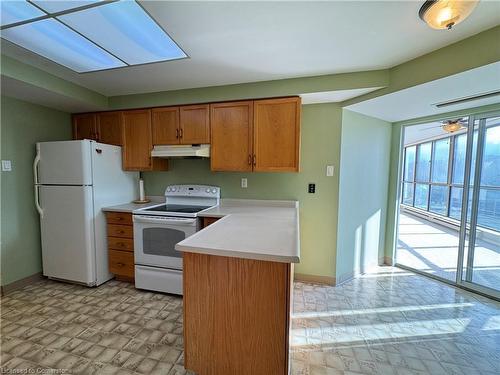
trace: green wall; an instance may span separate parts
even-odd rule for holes
[[[2,172],[1,185],[1,285],[6,285],[22,278],[41,272],[41,251],[39,227],[39,219],[34,204],[34,197],[32,165],[35,154],[35,143],[39,141],[66,140],[71,138],[71,123],[69,114],[4,96],[1,96],[1,159],[11,160],[13,171],[9,172]]]
[[[243,173],[211,172],[209,160],[189,159],[171,160],[169,172],[147,172],[143,174],[147,195],[163,195],[167,184],[189,183],[214,184],[220,186],[222,198],[280,199],[300,201],[301,257],[301,262],[295,268],[296,273],[331,277],[335,276],[335,253],[338,199],[338,171],[340,151],[341,119],[342,110],[337,104],[317,104],[302,106],[301,151],[301,173]],[[336,172],[334,177],[326,177],[326,164],[334,164]],[[316,194],[307,193],[308,183],[316,183]],[[240,187],[241,177],[248,178],[248,188],[244,189]]]
[[[342,135],[340,169],[339,202],[338,217],[336,264],[336,272],[337,284],[378,264],[384,254],[388,191],[391,142],[391,123],[346,110],[343,110],[342,121]]]

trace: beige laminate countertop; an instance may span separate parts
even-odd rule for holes
[[[176,246],[176,250],[180,251],[222,256],[290,263],[298,263],[300,259],[298,201],[237,200],[233,199],[223,199],[217,207],[200,212],[199,217],[221,217],[218,221],[180,242]]]
[[[124,204],[106,207],[102,208],[102,211],[109,212],[120,212],[131,213],[135,210],[143,208],[145,208],[157,205],[162,203],[162,201],[152,201],[148,203],[140,204],[132,203],[132,202]]]

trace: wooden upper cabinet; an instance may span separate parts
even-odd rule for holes
[[[121,116],[121,112],[105,112],[97,114],[97,138],[99,142],[121,146],[123,145],[123,129]]]
[[[254,171],[281,171],[298,172],[299,168],[300,142],[300,115],[301,103],[298,97],[288,98],[262,100],[254,101],[254,148],[255,162],[253,168]]]
[[[153,145],[162,145],[179,144],[179,137],[180,133],[179,124],[180,120],[179,111],[179,107],[167,107],[165,108],[154,108],[152,111],[152,133]]]
[[[253,139],[253,101],[241,101],[241,102],[211,104],[210,108],[211,138],[211,170],[216,171],[252,171]]]
[[[73,115],[73,139],[78,140],[86,139],[97,140],[97,132],[96,115],[93,113],[89,114],[79,114]]]
[[[166,159],[151,158],[152,142],[151,110],[147,109],[145,110],[131,110],[122,112],[123,131],[123,170],[137,171],[160,170],[167,170],[168,164]]]
[[[188,106],[180,106],[180,144],[206,144],[210,143],[210,126],[209,105],[192,105]]]

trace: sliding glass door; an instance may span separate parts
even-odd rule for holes
[[[401,174],[401,195],[399,209],[398,238],[396,252],[396,264],[437,278],[500,298],[500,115],[462,117],[458,127],[448,128],[439,122],[407,126],[404,131],[403,164]]]
[[[468,137],[474,137],[473,145],[468,144],[468,149],[470,156],[466,158],[466,166],[465,177],[468,183],[463,195],[467,196],[468,206],[462,205],[462,213],[461,228],[461,254],[464,259],[458,258],[462,268],[458,270],[457,282],[467,287],[498,296],[500,291],[500,117],[485,117],[479,116],[473,121],[474,132],[468,131]]]

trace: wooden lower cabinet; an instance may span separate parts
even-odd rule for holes
[[[134,255],[133,228],[132,217],[132,213],[112,212],[106,212],[107,224],[107,233],[108,253],[109,271],[114,274],[116,279],[126,281],[134,282],[134,272],[135,268]]]
[[[185,368],[193,371],[199,375],[283,375],[288,374],[290,313],[292,286],[292,264],[284,263],[216,256],[193,253],[183,253],[184,317],[184,339],[185,349],[184,360]]]

